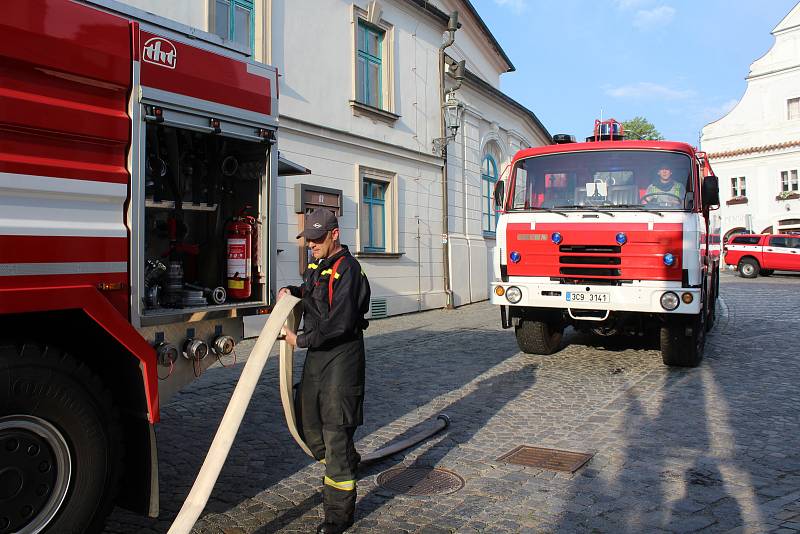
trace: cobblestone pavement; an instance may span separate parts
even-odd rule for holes
[[[565,349],[550,357],[520,354],[512,332],[499,329],[499,311],[487,303],[375,321],[368,330],[368,385],[364,425],[357,435],[359,449],[366,452],[409,433],[444,412],[452,418],[451,428],[418,446],[366,469],[359,482],[358,520],[351,533],[417,532],[429,534],[451,532],[800,532],[800,359],[796,339],[800,276],[780,275],[748,281],[726,273],[722,282],[723,301],[717,325],[708,341],[704,363],[697,369],[664,368],[654,341],[633,338],[617,342],[567,333]],[[277,389],[276,360],[270,360],[197,532],[313,532],[321,517],[320,485],[323,469],[305,457],[286,432]],[[193,482],[242,366],[213,369],[163,409],[163,421],[158,428],[162,509],[161,519],[151,520],[117,509],[108,522],[108,532],[165,532]],[[467,481],[461,491],[438,497],[413,497],[394,494],[376,485],[377,474],[399,465],[447,468]],[[497,462],[497,457],[521,444],[594,453],[593,459],[573,476]]]

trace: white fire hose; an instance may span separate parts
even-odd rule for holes
[[[280,335],[282,327],[295,332],[299,326],[300,312],[299,299],[287,294],[276,304],[251,351],[199,473],[191,490],[167,534],[188,534],[204,509],[229,452],[246,410],[273,346]],[[294,412],[293,379],[293,346],[281,340],[279,374],[281,400],[289,432],[306,454],[313,457],[309,449],[300,437]],[[416,444],[447,427],[450,421],[446,415],[440,413],[433,427],[386,447],[362,456],[361,463],[373,462]]]

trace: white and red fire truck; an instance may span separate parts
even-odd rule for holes
[[[159,406],[216,359],[229,357],[243,333],[243,316],[267,311],[276,267],[265,251],[274,250],[277,155],[277,72],[248,58],[249,52],[209,35],[106,0],[29,0],[4,3],[0,20],[0,366],[0,532],[82,532],[99,530],[114,503],[153,516],[158,513],[158,475],[154,424],[159,421]]]
[[[719,283],[719,245],[709,240],[720,230],[711,228],[710,210],[718,207],[718,183],[704,155],[685,143],[625,140],[621,125],[614,120],[596,121],[594,135],[577,144],[572,136],[555,135],[553,145],[522,150],[514,156],[509,177],[495,188],[495,203],[499,213],[492,302],[500,306],[503,328],[514,327],[520,349],[528,353],[550,354],[558,350],[566,325],[601,335],[659,333],[662,358],[666,365],[695,366],[701,361],[706,331],[713,326]]]

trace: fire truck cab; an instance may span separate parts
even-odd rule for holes
[[[243,316],[268,311],[274,294],[275,264],[268,251],[275,250],[278,100],[277,69],[251,60],[249,51],[211,35],[108,0],[30,0],[4,3],[0,27],[0,359],[0,532],[98,532],[114,504],[156,517],[159,510],[159,477],[154,427],[164,402],[218,360],[232,361],[234,346],[243,335]]]
[[[495,205],[499,213],[492,302],[500,306],[503,328],[514,327],[518,344],[525,353],[550,354],[559,349],[565,326],[606,335],[658,332],[663,363],[676,366],[697,366],[701,360],[706,332],[714,323],[719,283],[719,245],[710,241],[710,236],[720,232],[711,227],[709,211],[719,206],[718,183],[704,155],[685,143],[625,140],[621,125],[614,121],[596,122],[595,134],[579,144],[570,136],[555,136],[556,144],[522,150],[514,156],[509,176],[495,188]]]

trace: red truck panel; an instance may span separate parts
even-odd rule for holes
[[[5,3],[0,24],[0,74],[3,80],[0,93],[0,172],[126,183],[129,177],[125,167],[130,124],[127,114],[127,103],[131,80],[130,30],[128,20],[63,0],[28,0]]]
[[[141,30],[138,38],[137,53],[141,68],[141,84],[144,86],[263,114],[270,115],[272,110],[270,80],[260,75],[249,72],[247,62],[235,61],[214,52],[191,46],[173,38],[167,38]]]
[[[537,223],[534,231],[529,224],[512,223],[507,226],[507,248],[505,252],[508,276],[531,276],[582,279],[590,278],[616,280],[671,280],[680,281],[682,277],[682,224],[655,224],[653,230],[648,230],[648,223],[593,223]],[[560,247],[597,246],[618,247],[618,251],[597,253],[591,252],[578,252]],[[676,258],[675,265],[668,267],[664,265],[662,255],[670,251]],[[618,232],[625,232],[628,242],[620,247],[615,239]],[[551,241],[552,232],[559,232],[564,238],[558,246]],[[509,256],[513,250],[521,254],[520,263],[513,263]],[[585,269],[587,274],[565,274],[564,269]],[[617,270],[620,274],[596,274]]]

